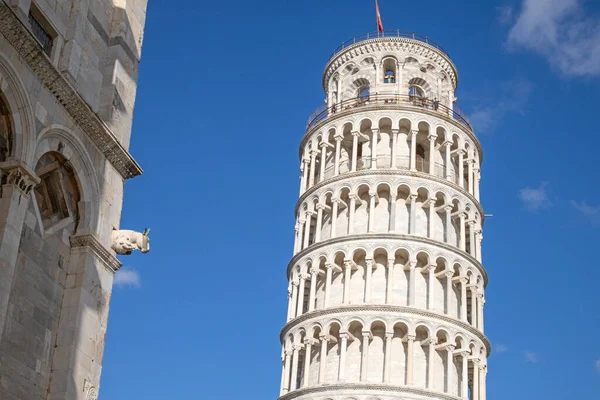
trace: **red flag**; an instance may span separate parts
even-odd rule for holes
[[[380,12],[378,2],[378,0],[376,0],[376,6],[377,24],[378,32],[383,32],[384,30],[383,26]]]

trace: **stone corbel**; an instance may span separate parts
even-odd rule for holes
[[[40,183],[40,178],[36,175],[37,174],[20,161],[11,160],[9,161],[0,162],[0,198],[1,196],[1,188],[5,185],[13,185],[20,190],[23,194],[28,195],[33,188]]]

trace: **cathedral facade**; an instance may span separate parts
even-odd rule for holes
[[[141,168],[128,152],[136,93],[147,0],[0,0],[0,398],[4,400],[94,400],[98,395],[113,275],[121,266],[115,254],[127,254],[136,249],[148,251],[150,242],[146,233],[119,230],[125,180],[142,174]]]

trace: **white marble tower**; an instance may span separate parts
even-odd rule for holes
[[[287,268],[289,300],[287,322],[281,331],[282,359],[281,400],[314,400],[485,399],[487,366],[490,343],[484,335],[484,291],[488,278],[481,262],[483,212],[479,200],[479,177],[482,150],[469,122],[456,106],[457,70],[447,53],[430,39],[399,30],[353,38],[334,51],[326,66],[322,83],[328,99],[311,117],[300,146],[301,172],[300,198],[297,202],[294,255]]]

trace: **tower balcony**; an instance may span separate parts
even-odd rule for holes
[[[353,113],[360,110],[375,109],[396,109],[412,111],[420,111],[457,122],[473,134],[473,128],[467,116],[458,106],[448,107],[435,100],[425,97],[416,95],[388,94],[372,94],[366,96],[348,99],[342,101],[329,107],[323,104],[314,111],[309,118],[306,128],[307,132],[330,117]]]

